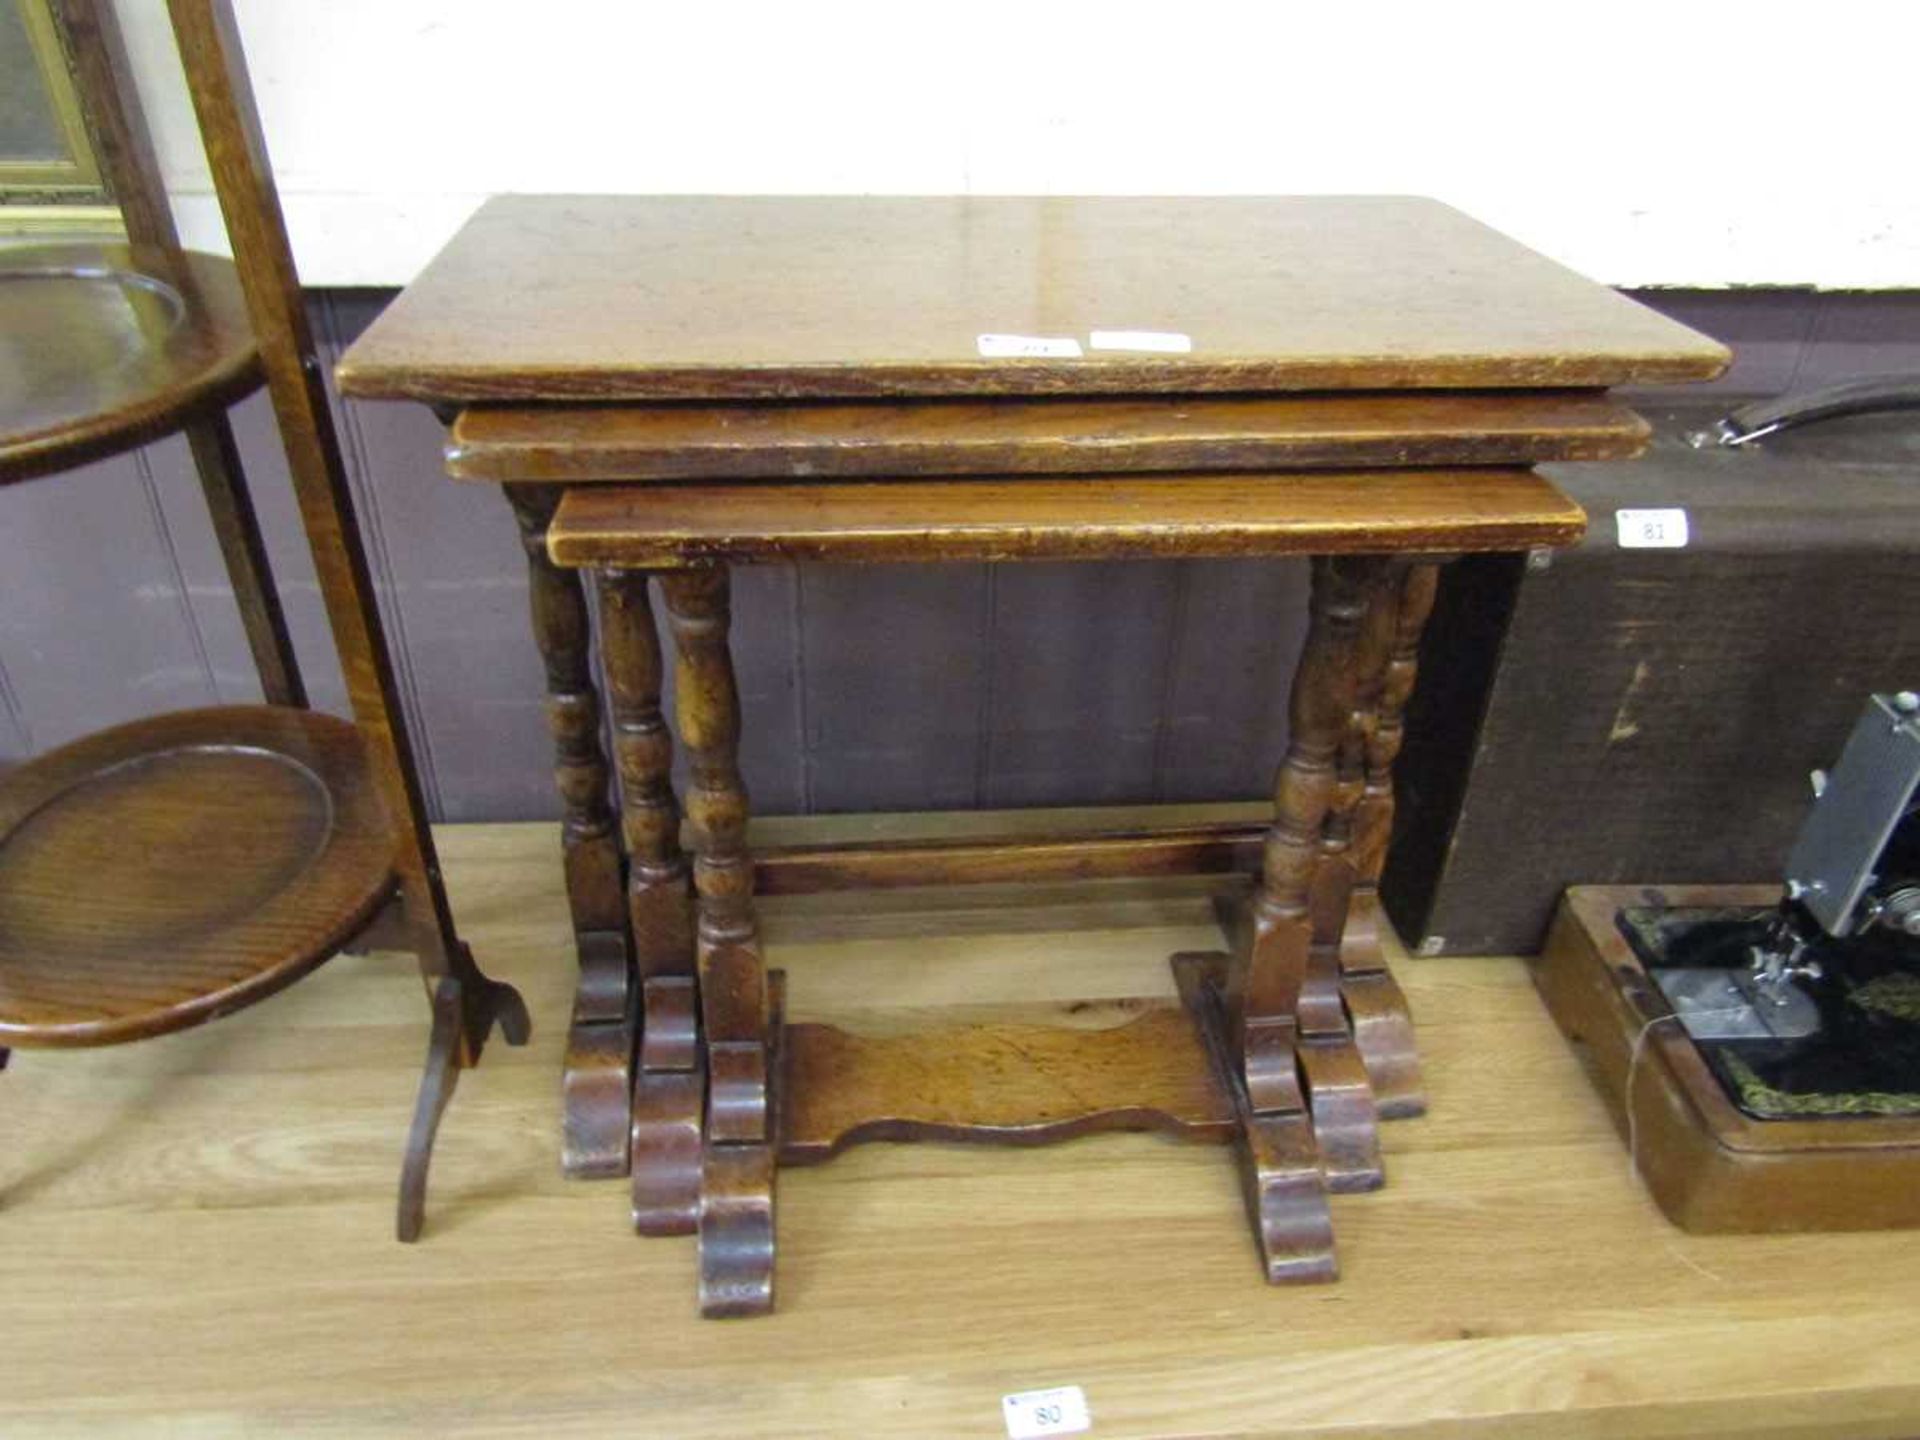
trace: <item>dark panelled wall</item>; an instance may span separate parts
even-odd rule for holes
[[[1305,575],[1301,562],[747,569],[736,579],[736,648],[747,720],[742,763],[761,812],[987,807],[1248,798],[1264,793],[1284,740],[1285,683],[1300,642]],[[183,442],[175,439],[70,476],[0,490],[0,764],[19,760],[94,728],[163,709],[258,699],[247,651]],[[527,818],[554,815],[537,659],[528,634],[522,565],[510,513],[494,489],[445,481],[439,470],[440,426],[419,406],[354,404],[340,409],[348,461],[434,814],[449,821]],[[1920,294],[1849,295],[1790,291],[1665,292],[1640,297],[1734,345],[1739,360],[1718,390],[1769,394],[1854,374],[1920,368]],[[311,689],[322,707],[343,709],[343,691],[268,410],[258,397],[238,410],[236,424]],[[385,292],[321,292],[312,301],[327,361],[379,312]]]

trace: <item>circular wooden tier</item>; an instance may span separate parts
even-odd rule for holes
[[[179,712],[112,728],[43,755],[0,779],[0,1046],[86,1046],[121,1042],[190,1027],[255,1002],[312,970],[362,927],[391,891],[395,845],[355,728],[338,718],[290,709],[246,705]]]
[[[221,257],[106,242],[0,246],[0,373],[11,377],[0,391],[0,485],[63,469],[167,434],[197,414],[230,404],[260,384],[257,354],[233,265]]]

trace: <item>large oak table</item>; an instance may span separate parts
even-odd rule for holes
[[[939,1139],[1034,1144],[1103,1129],[1151,1129],[1239,1146],[1248,1209],[1268,1280],[1331,1280],[1336,1272],[1328,1194],[1383,1184],[1378,1123],[1426,1106],[1407,1006],[1381,955],[1375,888],[1391,828],[1394,762],[1441,563],[1458,553],[1556,548],[1579,537],[1585,516],[1531,467],[1538,462],[1636,454],[1647,431],[1607,387],[1713,376],[1724,349],[1434,203],[1419,200],[841,199],[510,197],[489,202],[340,362],[345,393],[431,403],[450,424],[449,471],[506,486],[526,542],[563,801],[568,885],[582,969],[567,1069],[567,1165],[572,1174],[630,1174],[640,1231],[700,1234],[702,1311],[737,1316],[772,1307],[776,1167],[824,1160],[859,1140]],[[733,565],[1293,555],[1314,556],[1309,633],[1290,696],[1290,733],[1268,827],[1057,835],[753,855],[738,750],[742,719],[728,640]],[[1226,949],[1173,956],[1180,998],[1100,1031],[988,1022],[883,1039],[783,1019],[781,975],[767,968],[754,908],[755,892],[1244,868],[1260,871],[1252,902],[1225,918]],[[690,762],[684,850],[652,597],[659,593],[676,661],[676,730]],[[619,804],[613,805],[582,573],[594,576]]]

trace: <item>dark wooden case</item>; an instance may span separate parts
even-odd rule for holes
[[[1724,397],[1714,403],[1641,407],[1656,432],[1646,459],[1543,467],[1591,516],[1585,540],[1550,557],[1472,556],[1450,566],[1425,638],[1401,771],[1400,825],[1383,880],[1383,901],[1409,946],[1420,953],[1534,953],[1540,946],[1560,893],[1569,885],[1635,882],[1652,875],[1677,884],[1774,882],[1811,798],[1808,771],[1833,763],[1868,693],[1920,685],[1920,611],[1911,588],[1920,540],[1920,415],[1884,414],[1833,420],[1737,449],[1696,448],[1688,442],[1731,408]],[[1614,512],[1620,508],[1685,507],[1692,534],[1684,549],[1621,549]]]

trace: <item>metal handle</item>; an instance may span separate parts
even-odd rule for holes
[[[1695,438],[1696,445],[1734,447],[1750,443],[1768,435],[1821,420],[1856,414],[1920,408],[1920,374],[1907,374],[1843,382],[1817,390],[1755,402],[1734,410],[1710,431]]]

